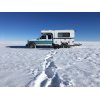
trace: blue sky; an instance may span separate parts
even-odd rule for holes
[[[0,12],[0,40],[26,40],[39,37],[40,35],[40,31],[43,29],[56,29],[75,29],[76,31],[76,35],[75,39],[78,41],[100,41],[100,13],[98,12],[86,12],[66,12],[33,12]]]

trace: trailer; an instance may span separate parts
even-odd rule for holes
[[[75,37],[75,30],[42,30],[41,32],[41,36],[39,38],[31,40],[28,40],[28,41],[26,45],[27,47],[32,48],[36,48],[37,46],[48,47],[49,46],[50,47],[57,48],[64,47],[62,48],[67,48],[75,45],[74,41]]]

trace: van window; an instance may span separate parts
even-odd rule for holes
[[[42,39],[46,39],[46,35],[43,35],[39,38]]]
[[[58,37],[70,37],[70,33],[68,32],[64,33],[58,33]]]
[[[48,39],[52,39],[52,35],[48,35]]]

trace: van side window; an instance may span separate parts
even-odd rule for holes
[[[48,35],[48,39],[52,39],[52,35]]]
[[[58,33],[58,37],[70,37],[70,33],[68,32],[64,33]]]

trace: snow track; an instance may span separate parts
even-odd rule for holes
[[[51,84],[52,78],[55,74],[56,72],[56,65],[55,67],[53,60],[52,62],[53,58],[53,57],[56,52],[57,51],[50,51],[50,52],[46,57],[43,62],[41,66],[43,67],[41,68],[43,68],[41,73],[39,73],[41,74],[37,76],[35,80],[34,82],[34,80],[30,82],[31,83],[27,86],[32,86],[33,85],[35,87],[40,87],[49,86]]]
[[[53,57],[57,52],[55,50],[51,50],[44,60],[44,63],[43,61],[42,66],[43,70],[39,76],[38,74],[35,80],[36,81],[29,82],[31,83],[27,86],[41,87],[58,87],[70,85],[68,81],[67,82],[67,83],[63,81],[60,77],[57,72],[57,66],[54,64]]]

